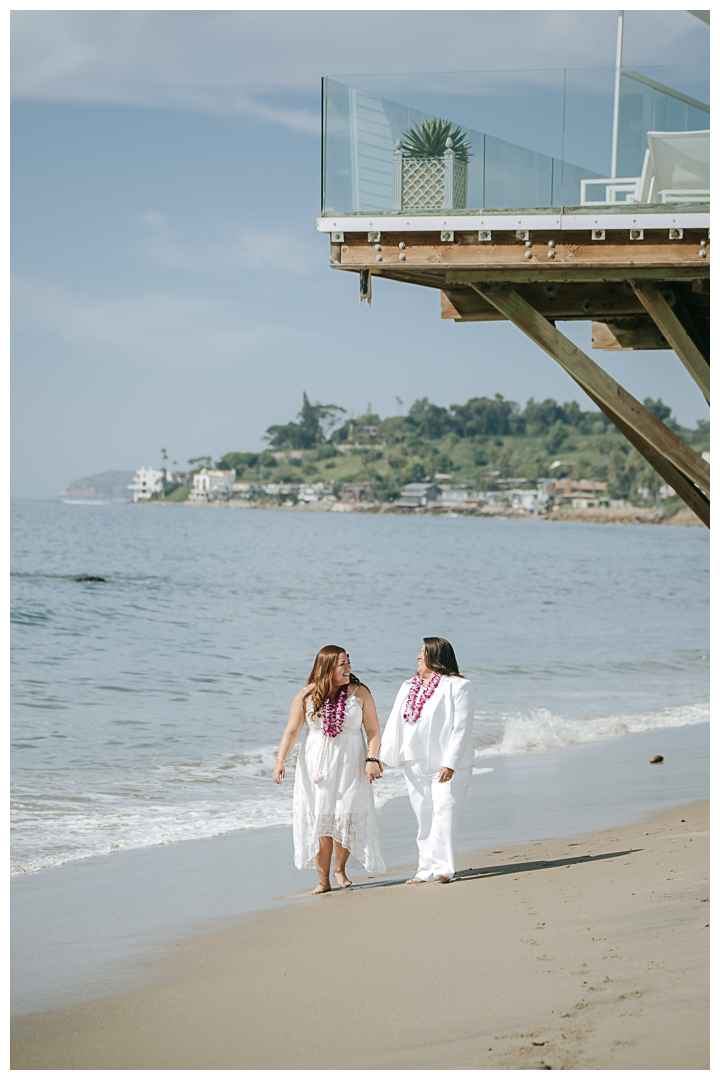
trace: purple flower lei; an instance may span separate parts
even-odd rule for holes
[[[440,682],[441,674],[436,672],[430,680],[427,686],[423,686],[422,677],[418,674],[413,679],[403,715],[404,720],[408,723],[418,723],[425,703],[432,696]]]
[[[335,702],[331,702],[330,697],[324,699],[322,708],[323,726],[323,731],[325,735],[333,738],[340,734],[342,730],[344,718],[346,702],[349,688],[346,683],[340,689],[337,695]]]

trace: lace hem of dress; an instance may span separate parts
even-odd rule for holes
[[[367,835],[367,827],[361,830],[365,835],[360,836],[354,815],[342,815],[326,814],[313,821],[306,820],[303,842],[296,851],[295,864],[298,869],[309,869],[315,867],[315,857],[319,852],[319,837],[328,836],[350,852],[349,865],[363,868],[369,873],[386,872],[385,863],[378,851],[379,845],[379,836]]]

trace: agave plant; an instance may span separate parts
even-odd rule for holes
[[[434,118],[423,120],[421,125],[417,124],[403,132],[400,147],[405,155],[416,157],[442,157],[447,148],[447,140],[450,140],[457,159],[467,162],[471,154],[466,132],[457,127],[453,130],[452,122]]]

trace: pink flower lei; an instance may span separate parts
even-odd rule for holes
[[[441,674],[436,672],[425,687],[422,678],[418,673],[413,679],[403,715],[404,720],[408,723],[417,723],[420,718],[424,705],[432,696],[440,682]]]
[[[347,683],[340,688],[334,703],[331,701],[330,696],[324,699],[322,708],[323,728],[323,733],[327,736],[333,738],[340,734],[342,730],[346,703],[349,687]]]

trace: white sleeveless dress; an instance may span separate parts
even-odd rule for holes
[[[293,824],[295,864],[298,869],[314,868],[320,836],[330,836],[350,852],[350,865],[361,864],[368,873],[383,873],[386,869],[381,848],[372,787],[365,773],[366,746],[362,727],[363,711],[353,692],[347,699],[342,732],[334,738],[323,735],[322,715],[312,716],[312,703],[310,697],[306,706],[307,732],[298,756],[295,777],[293,808]],[[323,778],[319,783],[314,781],[320,774]]]

